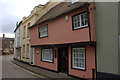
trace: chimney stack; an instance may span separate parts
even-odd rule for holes
[[[3,38],[5,38],[5,34],[3,34]]]

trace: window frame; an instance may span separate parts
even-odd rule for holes
[[[30,21],[27,25],[27,37],[30,37],[30,33],[29,28],[31,24],[30,25]]]
[[[27,44],[27,59],[31,58],[30,57],[30,46],[31,45]],[[29,48],[28,49],[28,47],[29,47]],[[28,52],[29,52],[29,53],[28,54]]]
[[[81,1],[79,0],[70,0],[71,2],[71,4],[74,4]]]
[[[48,24],[38,27],[38,30],[39,38],[45,38],[43,37],[48,37]],[[46,36],[42,36],[42,37],[40,35],[40,27],[44,27],[47,26],[47,35]]]
[[[89,27],[89,14],[87,10],[85,11],[84,11],[80,13],[73,15],[72,16],[72,30],[76,30]],[[73,17],[84,14],[86,13],[87,15],[88,24],[86,26],[82,26],[80,25],[80,27],[76,28],[74,26],[74,22]],[[81,24],[81,18],[80,20],[80,24]]]
[[[43,62],[54,63],[54,49],[52,48],[41,48],[41,61]],[[43,56],[42,53],[43,55],[42,51],[44,49],[52,49],[53,53],[52,54],[52,61],[44,60],[42,58]]]
[[[27,38],[26,37],[26,26],[24,26],[23,29],[23,39]]]
[[[76,46],[78,47],[71,47],[71,69],[75,69],[79,70],[86,71],[86,47]],[[85,50],[85,68],[84,69],[80,68],[77,68],[73,67],[73,49],[76,48],[84,48]]]
[[[25,43],[23,46],[23,58],[25,58],[26,57],[25,52]]]

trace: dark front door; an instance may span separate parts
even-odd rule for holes
[[[67,73],[68,71],[68,48],[66,47],[62,48],[58,48],[58,68],[59,72]]]

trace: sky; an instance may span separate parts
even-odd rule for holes
[[[4,32],[6,37],[10,37],[14,38],[14,31],[16,27],[16,22],[19,21],[17,22],[21,21],[24,16],[25,16],[27,17],[33,9],[34,7],[40,4],[44,4],[50,0],[0,0],[0,36],[1,38]]]

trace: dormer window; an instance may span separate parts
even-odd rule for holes
[[[71,0],[71,2],[72,4],[80,1],[81,0]]]

